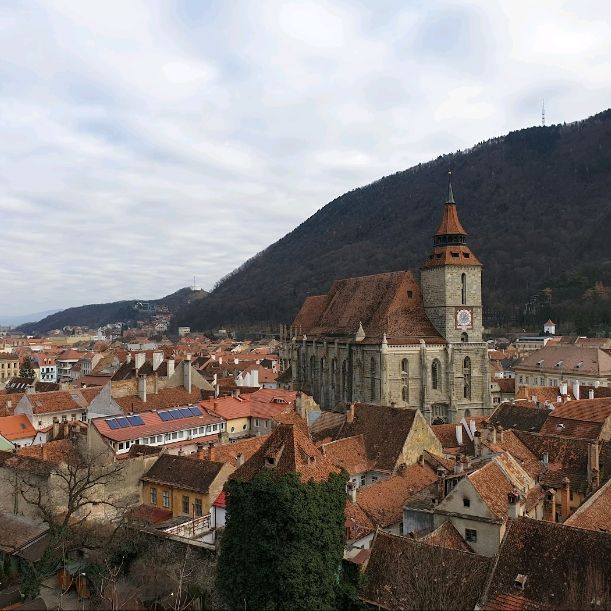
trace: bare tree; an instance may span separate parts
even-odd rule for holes
[[[60,462],[50,469],[48,464],[42,461],[37,465],[30,464],[29,468],[17,470],[16,484],[20,495],[29,504],[36,507],[42,518],[50,524],[60,529],[82,525],[91,514],[95,506],[105,506],[114,508],[120,514],[125,507],[124,503],[106,494],[105,488],[122,477],[123,464],[116,462],[108,462],[104,460],[105,455],[91,453],[81,448],[73,441],[63,454]]]

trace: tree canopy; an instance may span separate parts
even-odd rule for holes
[[[262,472],[250,482],[230,481],[227,485],[228,496],[226,529],[222,540],[217,577],[220,590],[230,608],[275,610],[280,609],[329,609],[334,607],[340,592],[340,573],[345,541],[344,516],[346,477],[333,475],[324,483],[301,483],[296,473],[278,477],[270,472]]]

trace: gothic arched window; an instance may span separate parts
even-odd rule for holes
[[[337,359],[333,358],[331,362],[331,379],[330,383],[331,385],[332,393],[335,393],[335,390],[337,386]]]
[[[403,384],[402,391],[402,400],[406,403],[410,402],[409,401],[409,391],[408,386],[404,385]]]
[[[309,365],[310,372],[309,370],[310,382],[312,382],[312,384],[315,380],[315,376],[316,360],[315,356],[311,356],[310,359],[310,367]]]
[[[431,371],[432,388],[435,389],[441,390],[441,364],[438,359],[435,359],[432,364]]]
[[[467,302],[467,291],[466,278],[466,274],[462,272],[461,277],[461,302],[464,306]]]
[[[370,398],[372,401],[376,399],[376,380],[377,370],[375,358],[372,357],[370,361]]]
[[[409,403],[409,364],[408,359],[402,359],[401,364],[401,370],[402,392],[402,399],[405,403]]]
[[[471,399],[471,361],[468,356],[464,358],[463,365],[464,388],[463,395],[465,399]]]
[[[348,392],[348,372],[347,361],[343,359],[341,367],[341,395],[343,401],[349,401]]]

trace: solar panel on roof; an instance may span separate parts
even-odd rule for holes
[[[159,416],[162,420],[167,422],[168,421],[172,420],[172,416],[167,412],[163,411],[165,412],[158,412]]]
[[[178,410],[183,417],[191,417],[192,415],[189,409],[190,408],[181,408]]]
[[[132,426],[143,425],[144,423],[143,418],[142,420],[141,416],[136,415],[134,416],[127,416],[127,419]]]
[[[126,417],[120,417],[116,419],[116,421],[120,428],[125,428],[129,426],[129,423]]]
[[[180,419],[183,417],[178,410],[175,409],[168,412],[169,413],[171,418],[174,419]]]
[[[106,420],[107,423],[110,429],[115,430],[121,428],[114,419],[112,420]]]
[[[195,416],[199,416],[202,415],[202,412],[200,408],[194,406],[189,408],[190,412]]]

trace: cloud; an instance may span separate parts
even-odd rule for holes
[[[548,123],[580,119],[605,108],[611,96],[611,9],[604,3],[485,1],[411,2],[222,2],[178,1],[87,2],[58,0],[38,3],[3,2],[0,11],[0,315],[120,299],[158,297],[189,284],[194,274],[205,288],[280,237],[333,198],[350,189],[442,154],[539,121],[541,99],[545,98]],[[439,177],[441,198],[446,177]]]

